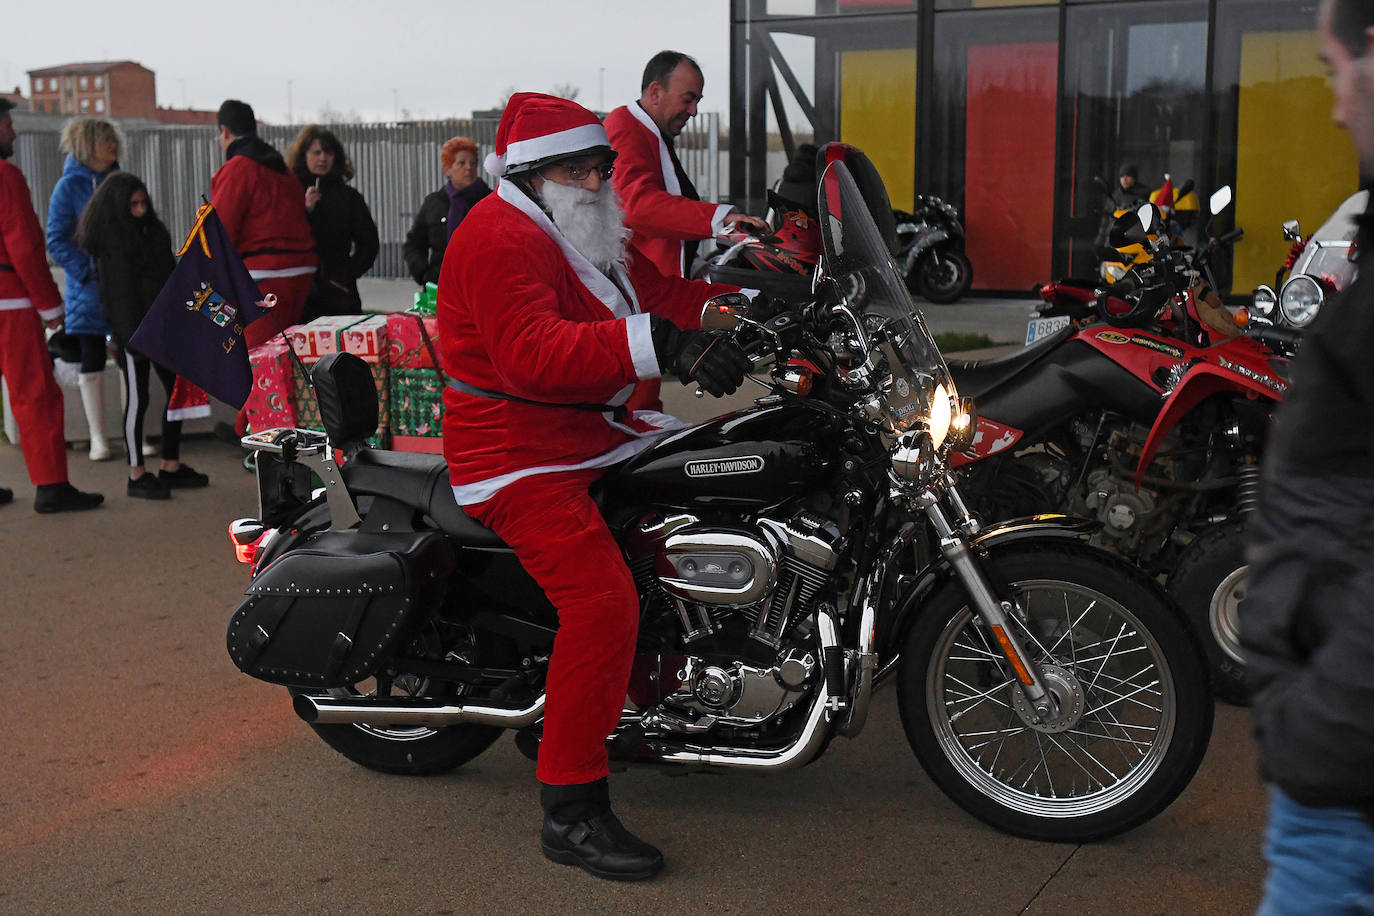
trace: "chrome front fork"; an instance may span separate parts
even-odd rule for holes
[[[966,509],[956,490],[951,485],[947,492],[953,505],[962,513],[958,530],[951,524],[941,507],[939,494],[927,489],[920,493],[919,499],[925,513],[936,533],[940,550],[963,585],[983,623],[989,628],[1002,652],[1010,663],[1037,721],[1052,718],[1059,713],[1058,704],[1053,694],[1048,691],[1038,669],[1009,621],[1016,612],[1011,603],[999,600],[968,547],[967,539],[970,528],[976,531],[976,523]]]

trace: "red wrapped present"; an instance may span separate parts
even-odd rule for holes
[[[328,315],[316,319],[304,325],[297,325],[286,329],[296,353],[305,361],[315,360],[340,350],[340,335],[345,329],[361,320],[358,315]]]
[[[433,368],[434,362],[421,334],[420,325],[422,320],[432,342],[438,342],[437,318],[422,316],[413,311],[387,314],[387,342],[388,362],[392,369],[403,368],[408,369]]]
[[[246,404],[249,423],[252,430],[257,431],[282,427],[293,428],[298,425],[294,399],[293,364],[288,347],[280,338],[274,338],[250,350],[249,357],[253,373],[253,386]]]
[[[388,321],[386,315],[373,315],[354,322],[340,331],[340,349],[357,355],[370,363],[384,362],[388,352]]]

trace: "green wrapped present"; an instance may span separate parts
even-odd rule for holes
[[[424,288],[415,292],[413,310],[428,316],[435,316],[437,308],[437,285],[431,282],[425,284]]]

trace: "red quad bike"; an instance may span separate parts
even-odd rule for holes
[[[1126,314],[1111,308],[1106,295],[1097,298],[1099,323],[1066,327],[1031,347],[996,360],[949,363],[959,391],[978,403],[979,416],[973,445],[950,462],[961,471],[961,488],[973,508],[987,518],[1055,511],[1095,518],[1103,524],[1094,540],[1163,579],[1207,649],[1215,693],[1230,702],[1245,702],[1247,673],[1238,648],[1237,608],[1247,585],[1242,533],[1247,513],[1255,507],[1260,459],[1272,409],[1283,398],[1297,334],[1282,328],[1255,326],[1241,331],[1204,287],[1201,276],[1219,243],[1214,240],[1194,255],[1157,247],[1150,263],[1136,268],[1113,287],[1113,300],[1131,304]],[[1229,202],[1229,191],[1214,200],[1213,213]],[[1142,219],[1157,218],[1145,204]]]

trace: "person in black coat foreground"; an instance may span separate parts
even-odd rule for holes
[[[132,350],[127,345],[176,265],[169,232],[155,213],[144,182],[132,174],[116,170],[100,184],[82,213],[76,233],[77,244],[94,259],[102,315],[118,348],[117,361],[124,379],[126,412],[123,428],[131,470],[126,492],[131,498],[168,499],[171,489],[207,486],[209,478],[178,460],[182,421],[168,419],[164,408],[161,446],[162,468],[155,476],[146,470],[142,447],[144,418],[149,401],[149,369],[155,370],[170,398],[176,378],[175,373]]]
[[[448,240],[472,205],[491,193],[491,189],[477,176],[479,152],[476,142],[466,137],[453,137],[441,147],[441,165],[447,180],[442,188],[426,196],[405,239],[403,251],[408,270],[417,284],[437,283]]]
[[[1263,848],[1270,869],[1259,914],[1374,912],[1374,695],[1374,399],[1370,354],[1374,346],[1374,212],[1373,208],[1358,220],[1359,279],[1323,307],[1304,335],[1284,403],[1276,411],[1264,460],[1259,504],[1248,526],[1249,587],[1240,609],[1240,635],[1253,690],[1253,722],[1263,776],[1270,785],[1269,823]],[[1350,132],[1364,175],[1374,175],[1374,4],[1352,0],[1324,0],[1320,15],[1322,57],[1331,72],[1334,123]]]
[[[332,132],[318,125],[306,125],[286,153],[286,164],[305,188],[305,206],[320,262],[302,317],[304,323],[324,315],[361,314],[363,308],[356,281],[373,265],[379,251],[379,237],[375,222],[361,193],[348,183],[354,176],[353,164]]]

